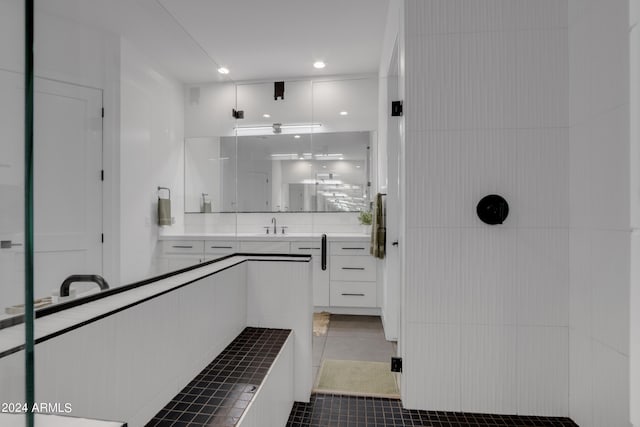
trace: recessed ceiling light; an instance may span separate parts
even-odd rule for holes
[[[304,157],[299,157],[299,160],[304,160]]]
[[[328,166],[324,165],[321,167],[326,169],[327,167]]]
[[[264,116],[262,117],[266,118],[270,118],[271,116],[270,114],[266,113],[262,115]]]
[[[347,116],[349,113],[346,111],[341,111],[339,114],[342,116]]]
[[[325,68],[326,64],[322,61],[317,61],[312,65],[317,69],[321,69]]]
[[[361,166],[360,165],[356,165],[356,168],[361,168]]]
[[[340,157],[339,160],[344,160],[344,158],[342,157]]]
[[[230,72],[228,68],[224,67],[219,67],[217,71],[221,74],[229,74],[229,72]]]
[[[300,139],[302,137],[299,135],[294,135],[295,140],[296,139]]]

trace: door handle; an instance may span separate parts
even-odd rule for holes
[[[361,267],[342,267],[343,270],[365,270],[365,268]]]
[[[322,234],[321,245],[321,268],[324,272],[327,268],[327,238],[326,234]]]
[[[22,246],[22,244],[20,243],[14,243],[10,240],[4,240],[0,241],[0,249],[9,249],[15,246]]]
[[[394,240],[396,241],[393,241],[392,246],[398,246],[399,242],[398,244],[398,240]]]

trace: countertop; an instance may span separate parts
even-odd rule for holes
[[[166,233],[159,236],[159,240],[228,240],[251,241],[267,241],[271,240],[290,241],[302,241],[316,239],[320,239],[323,233],[289,233],[283,234],[249,233],[174,233]],[[355,240],[362,241],[368,241],[371,236],[367,233],[326,233],[327,237],[330,241],[351,241]]]

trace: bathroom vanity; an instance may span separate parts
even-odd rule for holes
[[[158,258],[158,267],[161,272],[169,271],[208,261],[234,253],[285,254],[312,255],[313,303],[316,311],[322,310],[342,314],[380,314],[380,292],[377,277],[376,259],[369,254],[369,235],[360,233],[333,233],[327,234],[324,264],[323,259],[322,234],[301,233],[281,234],[181,234],[160,236],[160,248]]]

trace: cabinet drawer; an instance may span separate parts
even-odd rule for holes
[[[330,256],[330,264],[331,280],[354,281],[376,281],[376,265],[374,257],[354,256]]]
[[[241,241],[239,245],[240,249],[240,252],[247,253],[275,253],[288,254],[290,245],[289,246],[289,242],[277,241]]]
[[[210,241],[205,241],[205,245],[204,249],[206,254],[230,254],[238,251],[238,245],[237,241],[227,240],[224,241],[220,240],[208,240]]]
[[[365,241],[356,241],[352,242],[330,242],[330,255],[370,255],[370,243]]]
[[[195,254],[202,255],[204,251],[204,241],[188,241],[186,240],[182,241],[173,240],[169,241],[163,241],[163,254]]]
[[[333,306],[358,307],[376,307],[376,286],[375,282],[346,282],[332,281],[330,287],[330,305]]]
[[[320,240],[315,241],[295,242],[291,242],[291,254],[311,254],[315,255],[317,254],[321,254],[322,244]]]

